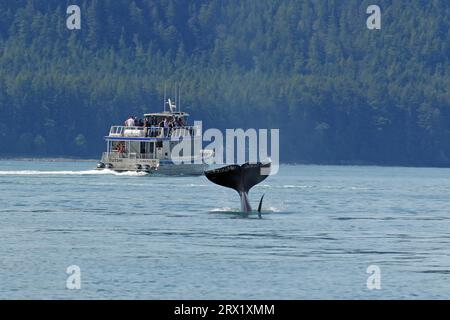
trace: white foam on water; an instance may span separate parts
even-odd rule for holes
[[[277,213],[277,212],[281,212],[281,210],[275,207],[271,206],[270,207],[266,209],[263,206],[262,211]]]
[[[149,174],[145,172],[137,172],[133,171],[119,172],[107,169],[103,170],[94,170],[72,171],[50,171],[30,170],[8,171],[0,171],[0,176],[5,175],[106,175],[127,176],[145,176]]]
[[[314,186],[304,185],[284,185],[280,187],[290,189],[293,188],[311,188]]]
[[[351,190],[369,190],[369,188],[361,187],[350,187]]]
[[[240,210],[239,209],[235,209],[228,207],[224,207],[220,208],[215,208],[209,211],[212,212],[240,212]]]
[[[223,208],[215,208],[209,211],[212,213],[221,213],[219,212],[228,213],[239,213],[241,212],[239,208],[221,207]],[[270,212],[274,213],[281,212],[281,210],[277,208],[271,206],[265,209],[263,205],[262,212],[265,213],[270,213]]]

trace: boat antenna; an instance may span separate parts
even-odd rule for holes
[[[178,96],[179,102],[178,100],[179,106],[179,111],[181,114],[181,84],[180,82],[178,89],[179,93],[178,91]]]
[[[165,113],[166,110],[166,83],[164,83],[164,96],[163,107]]]
[[[174,86],[175,91],[174,89],[175,93],[175,110],[176,112],[177,100],[177,82],[175,82],[175,88]]]

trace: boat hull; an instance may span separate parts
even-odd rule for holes
[[[203,175],[204,171],[208,169],[209,165],[204,163],[183,163],[177,164],[169,160],[147,159],[113,158],[107,158],[103,157],[101,162],[97,166],[97,170],[112,170],[118,172],[146,172],[161,175]]]

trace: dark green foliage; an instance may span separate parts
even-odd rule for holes
[[[280,128],[282,160],[296,162],[406,164],[417,165],[450,165],[450,6],[447,0],[376,1],[250,0],[99,0],[85,1],[37,0],[0,1],[0,155],[79,156],[99,156],[103,148],[103,138],[111,124],[122,123],[127,116],[161,109],[164,83],[169,87],[176,82],[182,82],[182,108],[192,113],[193,119],[203,119],[205,127],[234,128]],[[382,9],[382,30],[371,31],[366,28],[366,8],[375,1]],[[82,30],[71,31],[66,28],[66,9],[69,4],[79,4],[82,11]]]

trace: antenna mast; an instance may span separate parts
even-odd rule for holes
[[[175,91],[174,89],[175,93],[175,110],[176,112],[177,100],[177,84],[175,81],[175,88],[174,86]]]
[[[165,113],[166,110],[166,85],[164,82],[164,96],[163,107]]]
[[[181,84],[180,82],[178,89],[179,93],[178,91],[178,95],[179,101],[178,100],[179,106],[179,111],[181,114]]]

